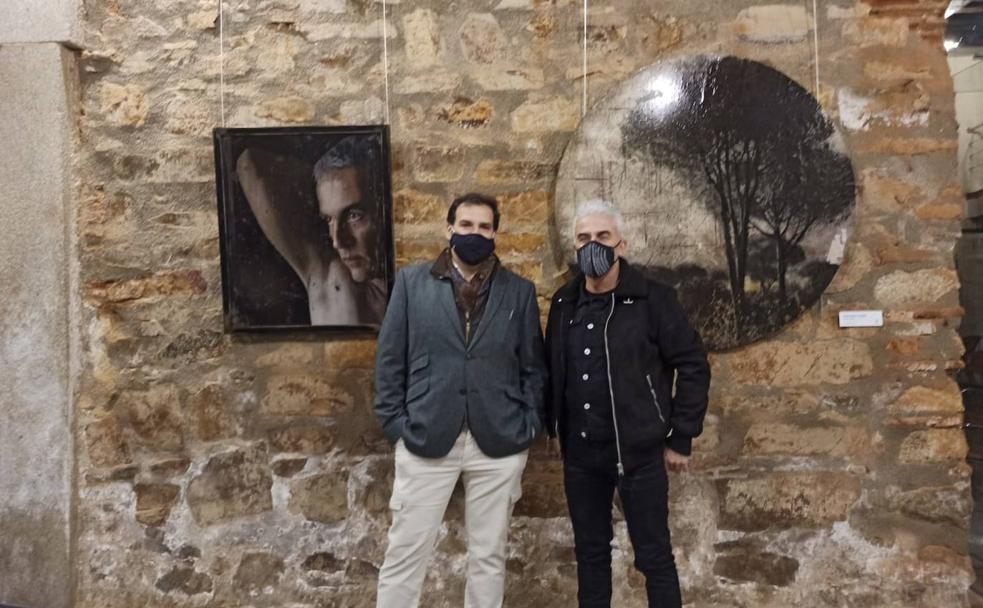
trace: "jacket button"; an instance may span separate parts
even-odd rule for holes
[[[459,390],[459,394],[464,395],[468,394],[467,393],[467,389],[465,388],[460,388]]]
[[[587,325],[587,329],[589,330],[592,330],[594,327],[594,323],[590,323]]]
[[[589,410],[591,406],[590,403],[585,403],[583,407],[584,407],[585,410]]]

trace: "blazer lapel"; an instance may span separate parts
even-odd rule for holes
[[[452,327],[463,345],[465,341],[463,329],[461,326],[460,316],[454,296],[453,287],[450,280],[446,279],[435,278],[437,285],[437,296],[441,303],[444,311],[444,316],[446,320]]]
[[[504,299],[504,293],[507,286],[507,278],[500,266],[491,278],[492,282],[489,288],[488,298],[478,326],[469,344],[469,350],[482,337]]]

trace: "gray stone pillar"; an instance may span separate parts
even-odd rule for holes
[[[0,602],[33,607],[71,607],[74,576],[72,561],[73,450],[72,414],[76,351],[72,318],[74,307],[72,236],[72,170],[73,134],[77,118],[75,92],[77,77],[75,54],[66,47],[80,47],[77,0],[6,0],[0,4],[0,202],[0,402]]]

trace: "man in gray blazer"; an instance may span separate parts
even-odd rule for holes
[[[493,252],[500,216],[496,199],[471,192],[454,200],[447,213],[448,248],[434,261],[408,267],[398,273],[380,333],[375,376],[375,411],[389,440],[395,444],[395,481],[390,505],[393,516],[384,563],[379,574],[377,608],[410,608],[418,606],[425,574],[448,501],[458,479],[463,479],[468,550],[465,608],[500,608],[503,596],[508,528],[513,506],[521,494],[521,478],[529,446],[544,427],[545,358],[535,286],[502,266]]]

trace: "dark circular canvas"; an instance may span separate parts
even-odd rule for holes
[[[846,244],[855,197],[854,173],[841,136],[809,92],[779,71],[761,63],[734,57],[696,56],[658,64],[634,75],[601,100],[587,115],[563,155],[556,187],[555,231],[566,262],[574,261],[572,222],[578,204],[591,199],[606,199],[619,207],[625,215],[626,258],[650,276],[675,287],[685,310],[711,350],[724,350],[755,342],[779,331],[816,302],[837,271]]]

